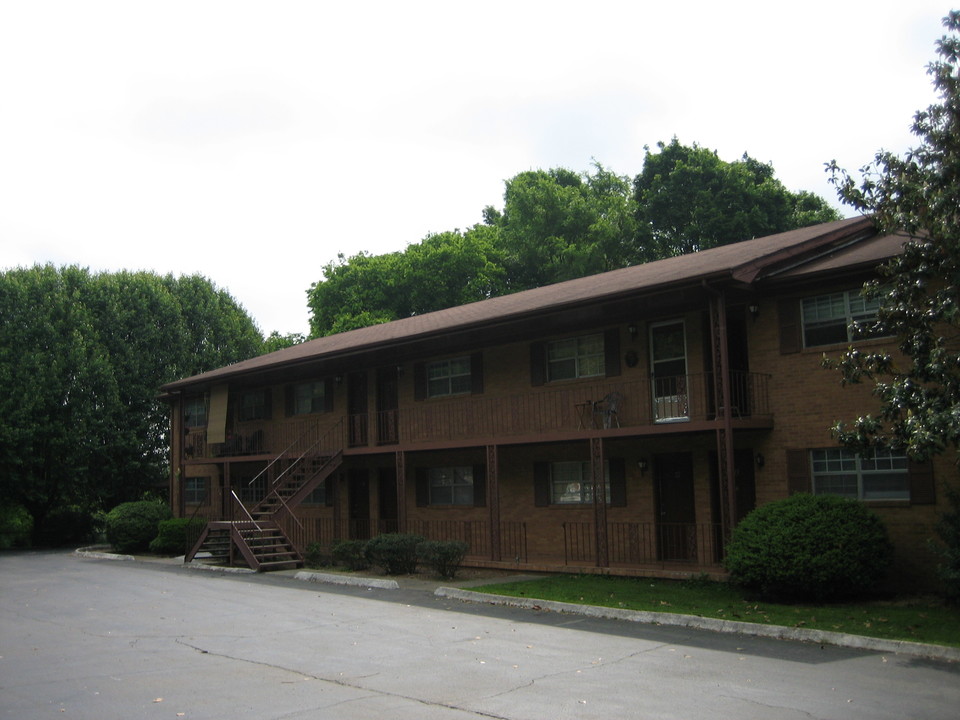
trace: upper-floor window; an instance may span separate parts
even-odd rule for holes
[[[568,461],[551,463],[549,467],[550,477],[551,504],[589,504],[593,502],[593,487],[590,462]],[[609,464],[605,463],[604,471],[605,475],[605,502],[609,505],[611,490],[609,468]]]
[[[599,333],[589,335],[558,340],[547,343],[547,380],[552,381],[604,375],[605,369],[604,335]]]
[[[428,469],[427,474],[429,485],[429,505],[474,505],[474,482],[472,466],[455,466],[453,467],[436,467]]]
[[[208,413],[207,406],[207,397],[204,395],[190,397],[185,399],[184,406],[184,420],[185,426],[189,428],[198,427],[205,427],[207,424],[207,417]]]
[[[472,389],[472,377],[471,360],[469,356],[462,357],[429,363],[426,368],[427,376],[427,397],[438,397],[470,393]]]
[[[270,416],[270,395],[269,390],[263,389],[241,393],[239,398],[238,419],[244,421],[263,419],[268,419]]]
[[[814,346],[849,342],[854,339],[850,329],[850,323],[857,322],[867,325],[876,319],[880,303],[879,298],[869,299],[865,298],[858,289],[806,298],[802,302],[802,317],[804,346],[809,347]],[[860,331],[859,337],[871,337],[869,331]]]
[[[293,414],[298,415],[324,412],[326,405],[326,382],[307,382],[294,385],[292,390]]]
[[[875,451],[871,457],[863,457],[849,450],[841,448],[811,449],[813,491],[817,494],[835,494],[862,500],[910,500],[910,483],[907,460],[904,455],[890,451]]]

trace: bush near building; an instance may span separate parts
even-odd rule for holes
[[[170,508],[164,502],[146,500],[119,504],[107,513],[105,529],[107,542],[118,552],[128,553],[146,550],[153,539],[157,537],[160,522],[169,519],[172,515]]]

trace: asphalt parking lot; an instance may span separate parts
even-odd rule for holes
[[[872,651],[459,601],[414,587],[391,590],[322,585],[281,577],[198,572],[177,565],[78,558],[68,551],[0,554],[0,717],[33,718],[486,718],[892,718],[956,719],[960,700],[960,663]]]

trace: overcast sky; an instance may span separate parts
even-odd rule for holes
[[[621,175],[638,174],[645,148],[676,135],[683,144],[700,143],[730,162],[745,153],[772,166],[790,191],[810,190],[837,204],[822,165],[833,158],[852,171],[866,164],[880,148],[901,152],[917,142],[909,131],[913,113],[936,100],[926,71],[950,6],[928,0],[809,0],[805,3],[604,1],[366,2],[184,2],[0,0],[0,267],[77,264],[95,271],[121,269],[203,274],[236,297],[265,332],[307,332],[306,291],[337,253],[398,251],[428,234],[480,223],[484,205],[502,207],[503,181],[526,169],[562,167],[585,172],[594,158]]]

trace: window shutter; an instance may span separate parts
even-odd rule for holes
[[[621,372],[620,357],[620,339],[619,328],[612,328],[605,331],[604,336],[605,370],[606,377],[613,377],[620,376]]]
[[[473,465],[474,507],[482,507],[486,506],[486,466],[483,464]]]
[[[549,465],[545,462],[536,462],[534,465],[534,499],[536,507],[544,507],[550,505],[550,488]]]
[[[626,481],[625,462],[623,458],[612,458],[608,459],[609,469],[610,499],[610,507],[626,507],[627,503],[626,490]]]
[[[334,395],[335,389],[334,380],[331,376],[324,379],[324,412],[333,412],[334,408]]]
[[[482,394],[484,390],[483,355],[481,351],[471,355],[470,359],[471,373],[471,394]]]
[[[910,504],[935,504],[936,500],[935,486],[932,463],[928,462],[921,463],[909,462],[908,467],[908,474],[910,486]]]
[[[429,505],[429,481],[427,468],[417,468],[415,475],[415,487],[416,505],[419,507],[424,507]]]
[[[812,481],[810,467],[809,452],[806,450],[791,449],[786,451],[786,463],[787,469],[788,491],[790,495],[803,492],[808,493],[812,491]]]
[[[426,367],[425,363],[420,362],[413,365],[414,381],[414,399],[418,401],[426,399],[427,393],[427,382]]]
[[[544,342],[533,342],[530,347],[530,364],[531,386],[541,386],[545,384],[546,366],[546,347]]]
[[[293,416],[295,412],[295,408],[294,404],[295,400],[295,385],[287,385],[284,390],[285,398],[284,396],[285,414],[288,417]]]
[[[802,348],[800,301],[796,299],[785,299],[778,303],[780,346],[780,354],[786,354],[798,353]]]
[[[326,507],[333,507],[335,503],[335,491],[336,487],[335,480],[335,476],[329,476],[324,481],[324,491],[325,495],[324,498]]]

